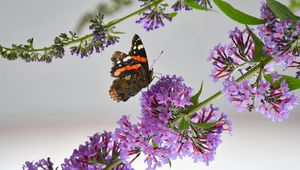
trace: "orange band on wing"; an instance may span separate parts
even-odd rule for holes
[[[147,62],[147,58],[146,57],[136,56],[132,56],[132,60],[133,59],[139,62]]]
[[[123,67],[115,71],[114,74],[115,76],[119,76],[122,72],[129,70],[127,71],[133,70],[137,70],[142,66],[140,64],[137,64],[130,66],[131,65]]]

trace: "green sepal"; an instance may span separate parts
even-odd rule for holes
[[[172,163],[170,159],[168,157],[168,162],[170,169],[172,167]]]
[[[111,32],[114,34],[126,34],[126,32],[116,31]]]
[[[159,4],[164,7],[168,7],[168,4],[166,3],[162,4]]]
[[[176,16],[177,14],[177,12],[172,12],[168,14],[170,18],[172,18]]]
[[[204,123],[194,123],[193,125],[201,129],[207,129],[211,128],[215,126],[217,122],[208,122]]]
[[[265,75],[264,74],[265,79],[271,84],[272,84],[274,88],[276,88],[280,86],[282,81],[285,80],[288,85],[289,89],[289,90],[294,91],[292,90],[296,90],[300,88],[300,79],[298,79],[294,77],[286,75],[278,75],[281,76],[281,79],[277,81],[274,83],[273,84],[272,76],[269,74]]]
[[[286,6],[275,0],[267,0],[267,5],[273,13],[277,18],[285,20],[286,19],[290,19],[295,22],[299,20],[300,20],[300,17],[297,16],[290,11]]]
[[[185,117],[182,117],[180,122],[179,125],[179,130],[182,131],[183,131],[189,128],[189,124]]]
[[[222,0],[213,0],[214,2],[219,8],[225,14],[230,18],[233,20],[238,22],[242,24],[251,25],[259,25],[264,23],[264,21],[260,19],[253,16],[251,16],[235,8],[230,4]]]
[[[158,148],[158,146],[155,142],[154,140],[151,140],[152,145],[154,148]]]

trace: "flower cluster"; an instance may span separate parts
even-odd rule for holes
[[[144,28],[148,31],[154,30],[164,26],[165,25],[165,21],[169,21],[171,22],[173,17],[175,16],[177,11],[184,9],[185,10],[192,10],[192,8],[188,2],[184,0],[178,0],[170,7],[176,12],[171,13],[167,12],[166,13],[168,4],[162,4],[150,5],[152,4],[157,2],[158,1],[150,0],[140,0],[138,1],[142,2],[142,7],[148,6],[147,10],[143,12],[141,18],[135,22],[138,23],[143,24]],[[211,0],[193,0],[189,3],[193,3],[199,5],[200,5],[206,8],[209,6],[210,8],[212,7],[210,1]]]
[[[205,108],[198,112],[193,114],[188,120],[189,127],[183,130],[178,125],[171,122],[177,122],[187,108],[193,104],[190,101],[192,90],[183,83],[183,79],[180,77],[171,77],[167,76],[161,78],[156,84],[152,85],[150,89],[142,94],[141,102],[142,108],[142,115],[140,118],[141,122],[136,125],[131,124],[127,116],[122,117],[119,122],[120,128],[116,129],[115,134],[116,138],[120,140],[121,154],[122,161],[132,162],[135,158],[130,161],[127,161],[129,156],[136,155],[143,153],[146,157],[145,161],[148,165],[150,169],[154,169],[168,163],[172,159],[181,158],[187,156],[192,157],[196,162],[198,161],[207,163],[213,159],[218,145],[221,143],[220,134],[225,130],[231,131],[231,123],[224,113],[220,114],[217,109],[212,106]],[[210,125],[205,128],[204,125]]]
[[[162,76],[156,84],[152,85],[150,89],[142,94],[141,100],[142,112],[139,123],[135,124],[130,123],[128,116],[123,116],[117,123],[121,126],[115,129],[114,134],[107,132],[94,134],[84,145],[80,145],[78,149],[75,149],[70,157],[65,159],[61,167],[64,170],[76,169],[85,170],[100,170],[109,167],[115,170],[132,170],[131,164],[141,153],[146,156],[145,162],[149,165],[147,169],[154,169],[168,163],[173,159],[186,157],[187,156],[193,158],[195,162],[203,162],[207,164],[214,159],[218,145],[222,142],[220,138],[222,133],[225,131],[231,132],[231,123],[226,114],[218,112],[218,108],[211,106],[202,108],[200,111],[190,114],[184,112],[194,105],[190,101],[192,97],[192,89],[184,84],[183,79],[179,77]],[[26,162],[23,168],[25,170],[40,170],[39,168],[49,170],[53,170],[53,165],[48,158],[47,162],[43,159],[36,163],[30,162]],[[185,128],[181,128],[182,121],[186,121],[187,125]]]
[[[71,52],[72,56],[74,54],[79,55],[82,57],[86,57],[93,53],[94,51],[98,53],[102,52],[105,48],[111,45],[114,45],[119,39],[119,37],[112,35],[113,31],[113,28],[109,28],[104,24],[103,19],[104,15],[100,14],[95,18],[90,21],[92,23],[88,29],[93,30],[92,37],[94,38],[81,42],[79,46],[75,46],[71,47]]]
[[[71,154],[70,158],[65,159],[64,163],[62,165],[62,169],[65,170],[75,169],[90,170],[97,170],[102,169],[118,161],[120,149],[118,141],[113,140],[112,135],[113,134],[109,132],[105,132],[101,134],[97,133],[92,136],[89,141],[87,141],[84,145],[80,145],[79,148],[74,150],[72,156]],[[131,168],[124,164],[120,164],[113,169],[114,170],[130,170]]]
[[[240,111],[247,109],[251,111],[255,108],[257,112],[261,113],[264,116],[275,121],[282,121],[288,118],[288,111],[292,109],[296,106],[296,97],[294,93],[290,92],[288,88],[288,84],[278,76],[276,72],[272,75],[272,84],[265,80],[261,80],[255,84],[251,84],[249,80],[246,80],[239,84],[235,81],[233,77],[230,79],[226,79],[223,84],[223,92],[227,98],[231,103],[235,103],[235,105],[238,109]],[[258,104],[254,105],[255,98],[258,102]],[[281,84],[278,86],[274,86],[278,82]]]
[[[265,44],[264,48],[265,52],[274,58],[276,62],[283,66],[288,66],[295,63],[294,62],[299,56],[299,47],[298,42],[300,31],[300,21],[293,23],[292,19],[281,20],[275,17],[271,10],[267,6],[266,4],[263,4],[261,8],[261,17],[265,22],[265,24],[258,26],[259,34],[263,40]]]
[[[234,71],[238,70],[242,74],[246,72],[252,67],[254,62],[253,60],[254,46],[255,46],[252,38],[246,30],[242,31],[236,27],[233,31],[230,31],[229,36],[231,42],[225,45],[219,44],[211,50],[209,59],[207,60],[212,61],[214,67],[211,73],[210,77],[212,77],[214,81],[216,81],[224,77],[230,77]]]
[[[177,0],[172,6],[173,10],[176,11],[185,10],[188,11],[193,9],[187,5],[185,1],[186,0]]]
[[[25,162],[25,164],[23,166],[23,170],[54,170],[53,165],[53,164],[50,160],[50,158],[46,159],[48,160],[42,159],[40,160],[34,163],[35,162],[28,162],[30,161]]]
[[[169,15],[170,14],[165,12],[166,8],[165,6],[161,5],[157,5],[154,7],[148,8],[144,13],[143,11],[142,17],[138,20],[135,22],[138,23],[143,24],[144,28],[148,31],[154,30],[164,26],[165,25],[164,20],[171,21],[172,19],[173,18]],[[140,6],[145,6],[150,4],[152,2],[148,0],[138,0],[143,2],[144,3]]]

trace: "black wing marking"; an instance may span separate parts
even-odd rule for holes
[[[136,34],[135,34],[132,40],[132,44],[131,49],[128,54],[128,55],[133,56],[138,56],[143,57],[147,59],[147,55],[143,44],[140,37]],[[148,74],[149,70],[148,62],[141,62],[141,64],[144,69]]]
[[[115,51],[112,56],[111,59],[113,63],[113,65],[110,72],[112,77],[116,77],[116,78],[120,77],[124,77],[129,74],[134,74],[134,71],[130,70],[131,71],[125,71],[118,75],[115,74],[115,73],[117,70],[129,65],[131,66],[132,65],[138,64],[140,63],[136,61],[131,58],[132,57],[124,53],[119,51]]]

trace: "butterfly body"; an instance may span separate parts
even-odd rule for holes
[[[150,84],[153,79],[153,71],[149,69],[147,56],[144,47],[143,43],[138,35],[134,35],[132,42],[132,47],[128,54],[118,51],[114,52],[111,59],[113,63],[111,70],[111,76],[117,78],[113,82],[110,88],[109,93],[112,98],[117,101],[127,101],[131,97],[136,95],[142,89],[146,87]]]

